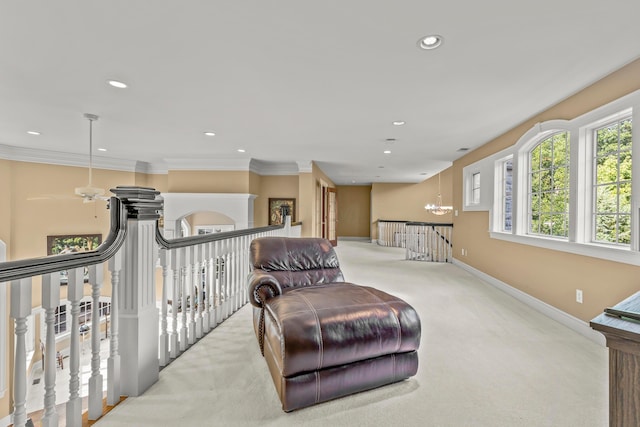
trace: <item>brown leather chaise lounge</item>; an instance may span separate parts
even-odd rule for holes
[[[316,238],[292,238],[266,237],[253,240],[250,249],[252,270],[248,282],[249,299],[254,307],[254,327],[261,350],[265,358],[284,411],[290,411],[333,399],[406,379],[417,372],[421,328],[419,318],[415,310],[403,300],[376,289],[345,282],[334,250],[328,240]]]

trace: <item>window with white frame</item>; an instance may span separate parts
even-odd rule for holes
[[[471,202],[474,204],[479,204],[480,202],[480,194],[481,189],[480,184],[480,176],[481,178],[480,172],[476,172],[472,174],[471,195]]]
[[[68,331],[67,322],[67,308],[66,304],[62,304],[56,308],[54,319],[54,330],[56,335],[64,333]]]
[[[528,230],[530,234],[567,238],[569,227],[569,153],[568,132],[560,132],[547,137],[535,145],[529,152],[528,197]]]
[[[632,160],[633,154],[640,146],[633,144],[633,121],[640,118],[640,90],[571,120],[552,120],[537,124],[524,134],[515,145],[476,163],[493,165],[494,197],[490,204],[491,216],[491,237],[526,244],[632,264],[640,266],[640,185],[633,185],[633,181],[640,179],[640,172],[633,173],[634,166]]]
[[[501,231],[508,232],[512,231],[513,194],[512,188],[513,180],[513,156],[511,156],[498,160],[498,166],[496,171],[498,187],[495,193],[497,198],[499,198],[499,218],[497,228]]]
[[[629,245],[631,236],[631,207],[632,165],[632,121],[629,117],[593,130],[594,153],[593,164],[593,233],[592,238],[594,242]]]

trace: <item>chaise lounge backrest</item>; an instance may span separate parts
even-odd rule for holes
[[[267,300],[297,288],[344,281],[337,256],[331,244],[328,240],[320,238],[304,238],[265,237],[254,239],[250,246],[250,262],[253,270],[249,276],[247,290],[250,302],[254,307],[254,328],[259,340],[260,348],[263,352],[264,322],[264,304]]]
[[[271,276],[278,281],[282,291],[291,288],[311,286],[320,283],[340,282],[344,281],[337,256],[331,244],[328,240],[320,238],[297,238],[275,237],[256,238],[251,244],[250,249],[251,264],[255,275],[266,274]]]

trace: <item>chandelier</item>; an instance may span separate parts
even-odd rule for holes
[[[435,215],[444,215],[449,213],[453,210],[453,206],[442,206],[442,199],[440,189],[440,172],[438,175],[438,193],[437,198],[435,204],[429,204],[425,205],[425,209],[431,213]]]

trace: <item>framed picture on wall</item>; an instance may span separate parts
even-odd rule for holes
[[[71,253],[85,252],[95,250],[101,243],[101,234],[86,234],[82,235],[59,235],[47,236],[47,255],[55,255]],[[68,276],[67,271],[61,271],[60,283],[64,285],[68,284]],[[85,266],[84,281],[88,283],[88,270]]]
[[[281,225],[283,222],[281,211],[281,206],[285,205],[289,206],[290,214],[292,218],[291,222],[295,222],[295,206],[296,198],[269,198],[268,203],[269,225]]]
[[[195,235],[211,234],[216,233],[222,232],[233,231],[236,227],[232,224],[216,224],[214,225],[202,225],[194,226],[194,231]]]

